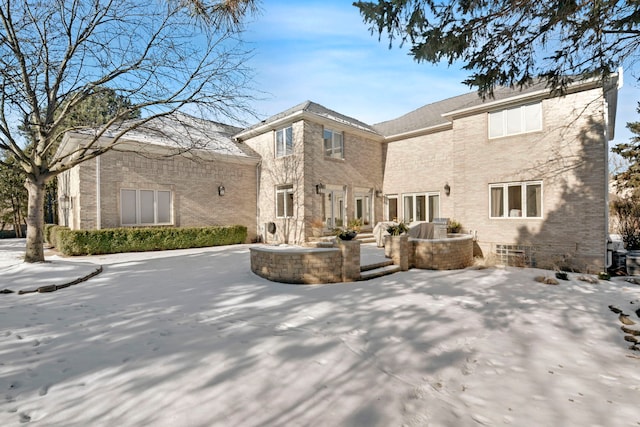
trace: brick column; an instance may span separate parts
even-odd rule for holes
[[[360,241],[357,240],[345,241],[340,240],[338,244],[342,257],[342,281],[347,282],[354,281],[360,279]]]
[[[409,268],[409,251],[410,247],[408,239],[409,236],[405,234],[398,236],[389,236],[389,238],[391,258],[393,260],[394,264],[400,266],[401,271],[407,271]]]

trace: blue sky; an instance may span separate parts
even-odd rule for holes
[[[371,124],[397,117],[429,103],[471,91],[468,87],[460,83],[468,74],[458,67],[437,66],[427,63],[417,63],[407,54],[408,49],[395,46],[390,50],[386,38],[379,42],[376,34],[372,36],[357,10],[349,1],[334,0],[294,2],[283,0],[265,0],[260,5],[261,11],[247,26],[245,37],[255,54],[250,64],[255,73],[255,86],[263,91],[262,100],[255,103],[256,111],[262,119],[275,114],[306,100],[312,100],[329,108]],[[640,120],[635,108],[640,97],[637,78],[633,78],[634,70],[625,70],[625,82],[619,96],[615,143],[628,140],[631,134],[625,128],[626,122]]]

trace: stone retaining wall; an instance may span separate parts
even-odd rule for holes
[[[448,270],[465,268],[473,264],[473,239],[471,235],[462,235],[450,234],[448,238],[442,239],[408,239],[411,246],[409,263],[412,267],[422,269]]]
[[[356,241],[339,242],[338,247],[330,248],[313,248],[293,246],[258,246],[250,248],[251,262],[251,270],[256,274],[269,280],[285,283],[302,284],[337,283],[357,280],[360,276],[360,242]]]

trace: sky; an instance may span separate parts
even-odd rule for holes
[[[254,54],[250,64],[255,73],[255,84],[263,93],[254,105],[260,118],[265,118],[308,100],[371,124],[395,118],[427,104],[472,91],[469,87],[461,83],[470,74],[459,67],[416,62],[408,53],[408,47],[395,46],[390,50],[386,39],[378,40],[377,34],[372,34],[351,1],[336,0],[293,2],[285,0],[265,0],[260,4],[261,12],[248,23],[245,38]],[[625,70],[624,85],[619,93],[615,140],[610,145],[629,140],[631,134],[625,127],[627,122],[640,120],[636,108],[640,93],[635,70]]]

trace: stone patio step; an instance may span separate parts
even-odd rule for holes
[[[362,271],[361,272],[373,270],[378,268],[385,267],[390,265],[394,265],[392,260],[386,260],[377,263],[366,265],[362,265],[360,269]]]
[[[359,280],[361,281],[368,280],[392,274],[400,271],[400,266],[396,265],[386,265],[388,266],[381,267],[363,272],[360,276]]]
[[[376,239],[373,233],[359,233],[356,237],[356,239],[360,241],[362,243],[375,243]]]

